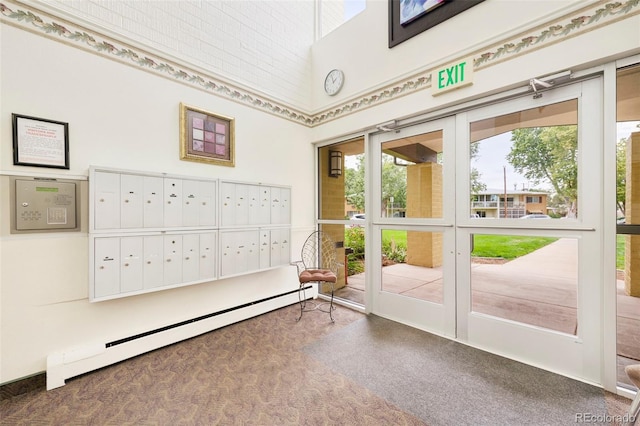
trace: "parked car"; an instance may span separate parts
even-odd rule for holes
[[[535,214],[531,214],[520,217],[520,219],[549,219],[552,218],[548,215],[544,214],[540,214],[534,213]]]
[[[365,214],[363,213],[361,214],[355,214],[352,216],[350,218],[351,221],[365,221]],[[350,225],[346,225],[346,227],[362,227],[362,225],[358,224],[348,224]]]

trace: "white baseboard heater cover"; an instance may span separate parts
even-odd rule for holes
[[[200,335],[298,302],[298,289],[283,294],[204,316],[113,342],[105,343],[92,342],[82,346],[63,351],[50,354],[47,359],[46,381],[48,390],[64,386],[67,379],[114,364],[150,351]],[[311,286],[306,289],[306,299],[317,298],[317,286]]]

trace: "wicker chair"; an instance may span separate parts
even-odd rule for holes
[[[331,322],[335,322],[331,312],[335,309],[333,302],[335,285],[339,270],[343,265],[337,262],[336,250],[336,246],[332,239],[325,233],[321,231],[317,231],[309,235],[302,247],[301,254],[301,260],[293,263],[298,267],[299,285],[298,291],[300,307],[300,315],[297,320],[301,319],[304,312],[318,309],[329,314]],[[318,303],[307,300],[305,291],[308,283],[313,282],[320,284],[327,283],[331,285],[331,295],[330,302]],[[328,309],[323,308],[328,305]]]

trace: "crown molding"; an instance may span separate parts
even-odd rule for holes
[[[120,41],[114,35],[106,35],[107,31],[93,30],[30,6],[14,1],[3,0],[0,4],[0,22],[19,28],[169,79],[308,127],[314,127],[362,110],[370,108],[431,87],[431,72],[441,66],[454,60],[471,57],[473,61],[474,71],[482,70],[499,63],[636,15],[640,13],[640,0],[612,1],[599,1],[525,30],[515,35],[480,46],[474,46],[475,50],[447,58],[434,64],[376,88],[341,101],[336,105],[313,112],[295,108],[265,94],[260,93],[236,82],[230,82],[195,65],[155,52],[149,48],[144,48]]]

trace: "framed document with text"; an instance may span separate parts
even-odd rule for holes
[[[32,166],[69,169],[69,144],[68,123],[39,118],[16,114],[12,114],[13,134],[13,145],[14,165]]]

